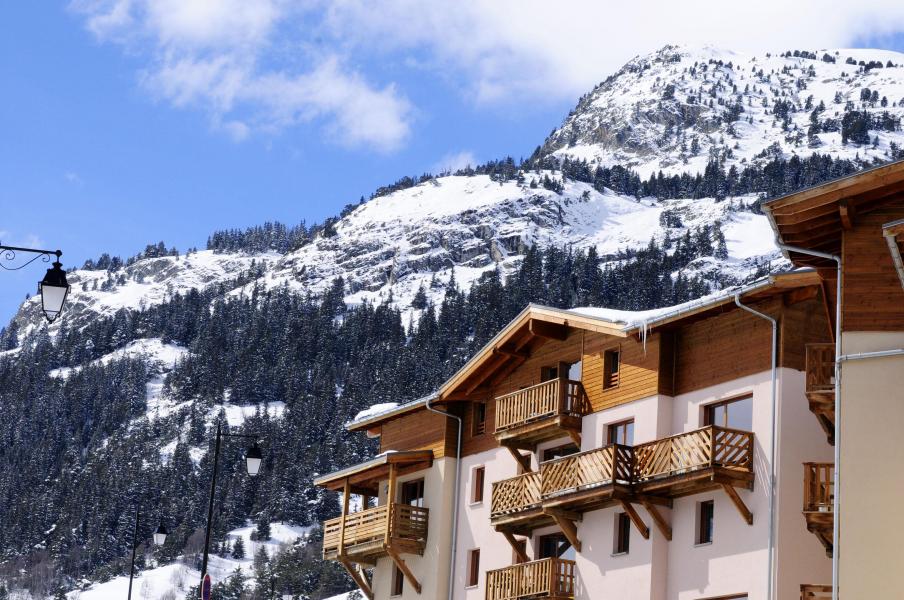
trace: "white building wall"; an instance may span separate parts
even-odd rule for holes
[[[754,525],[747,525],[722,489],[675,499],[672,509],[659,508],[672,527],[673,540],[667,541],[642,506],[634,506],[650,530],[650,539],[646,541],[632,525],[629,554],[614,556],[614,522],[620,506],[585,513],[577,528],[583,549],[576,557],[578,580],[576,598],[583,600],[614,597],[626,600],[696,600],[746,592],[755,600],[766,599],[768,552],[768,483],[771,424],[771,381],[769,371],[675,397],[653,396],[586,416],[582,425],[582,451],[604,446],[607,424],[634,418],[634,444],[638,444],[702,427],[704,405],[752,393],[755,485],[753,491],[739,490],[739,494],[754,515]],[[802,462],[831,460],[831,450],[815,418],[809,411],[803,391],[804,373],[783,368],[779,371],[780,443],[777,555],[778,600],[798,598],[800,583],[818,583],[830,577],[830,564],[814,535],[807,532],[802,515]],[[461,465],[460,514],[453,591],[455,600],[484,600],[487,571],[513,565],[513,551],[503,536],[492,528],[489,517],[492,483],[518,474],[518,465],[507,450],[499,448],[462,458]],[[451,498],[455,459],[438,459],[428,475],[426,504],[431,508],[430,539],[425,557],[405,557],[425,587],[420,597],[408,585],[402,599],[445,599],[448,550],[451,542],[448,528],[442,526],[451,516],[451,505],[443,504],[440,492]],[[697,503],[711,499],[715,502],[713,543],[696,546]],[[376,569],[375,588],[377,600],[388,598],[393,563],[384,558]],[[470,549],[481,549],[479,585],[466,587]],[[481,465],[486,468],[483,502],[473,503],[473,469]],[[536,538],[558,530],[554,526],[535,531],[526,548],[530,558],[534,558]],[[568,441],[568,437],[542,444],[538,451]],[[444,481],[441,487],[431,483],[437,479]],[[442,506],[442,516],[432,506]]]

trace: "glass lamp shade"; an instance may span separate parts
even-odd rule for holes
[[[154,531],[153,538],[154,544],[160,546],[164,544],[168,533],[165,527],[161,523],[155,532]]]
[[[262,453],[256,443],[251,447],[247,449],[246,456],[246,463],[248,474],[251,476],[256,476],[259,472],[262,460]]]
[[[66,273],[61,267],[61,263],[55,261],[52,268],[47,270],[45,277],[39,284],[38,288],[41,295],[42,307],[45,317],[50,323],[54,322],[61,312],[67,298],[70,288],[66,278]]]

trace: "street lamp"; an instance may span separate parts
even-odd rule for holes
[[[132,586],[134,577],[135,567],[136,553],[138,542],[138,535],[140,520],[140,506],[137,505],[135,515],[135,525],[133,535],[130,574],[127,600],[131,600]],[[159,546],[164,544],[167,534],[166,529],[161,522],[153,536],[154,544]]]
[[[0,260],[8,262],[14,261],[18,252],[32,253],[38,255],[18,267],[9,267],[0,262],[0,268],[11,271],[21,269],[40,258],[45,262],[49,261],[51,256],[55,256],[56,260],[52,264],[52,268],[47,270],[44,278],[38,285],[38,291],[41,295],[43,312],[48,322],[52,323],[61,313],[69,292],[70,288],[66,278],[66,272],[62,269],[62,265],[59,260],[62,254],[60,250],[55,251],[0,245]]]
[[[212,477],[210,491],[204,549],[201,570],[201,583],[200,587],[202,600],[205,594],[205,581],[207,577],[207,570],[209,554],[209,548],[213,516],[214,494],[215,496],[218,463],[222,438],[242,438],[254,440],[252,444],[246,451],[245,455],[246,469],[249,476],[255,477],[259,472],[263,456],[257,442],[260,436],[253,434],[242,434],[223,432],[220,424],[218,422],[215,443],[215,450],[212,469]]]

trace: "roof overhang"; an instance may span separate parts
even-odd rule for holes
[[[434,456],[432,450],[387,452],[372,459],[315,479],[314,485],[336,491],[343,491],[347,482],[352,493],[376,496],[378,492],[378,485],[380,481],[387,479],[391,468],[395,466],[397,475],[401,475],[429,468],[432,464]]]
[[[867,170],[793,193],[765,203],[763,207],[781,244],[833,255],[840,255],[842,232],[852,228],[857,215],[869,212],[880,206],[891,197],[904,192],[904,161],[899,161]],[[811,256],[803,253],[783,251],[785,256],[795,264],[817,267],[829,267],[835,264],[830,259]]]

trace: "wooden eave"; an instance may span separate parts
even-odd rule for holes
[[[343,491],[347,480],[350,485],[353,493],[376,496],[379,482],[389,478],[389,472],[392,465],[396,465],[396,472],[398,476],[428,468],[432,465],[434,456],[432,450],[388,452],[370,460],[318,478],[313,481],[314,485],[335,491]]]
[[[493,338],[455,374],[441,386],[438,392],[438,401],[464,400],[478,390],[492,385],[500,374],[506,374],[528,357],[531,352],[550,339],[564,340],[570,329],[576,328],[598,332],[617,337],[626,337],[627,333],[618,324],[564,310],[530,304]]]
[[[853,227],[858,215],[870,212],[881,206],[893,195],[904,193],[904,161],[898,161],[797,192],[768,202],[763,207],[779,239],[784,244],[835,255],[840,254],[842,232]],[[835,266],[833,261],[796,252],[784,252],[794,264],[821,267]]]

